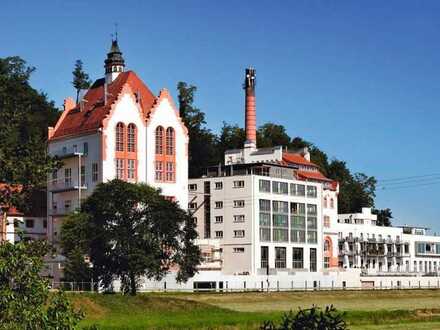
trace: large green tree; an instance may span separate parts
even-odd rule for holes
[[[66,296],[61,291],[51,296],[49,292],[49,282],[40,275],[44,270],[43,258],[50,252],[50,248],[46,241],[31,241],[21,240],[14,244],[7,242],[0,243],[0,329],[22,330],[37,329],[74,329],[83,315],[79,312],[74,310]]]
[[[82,206],[81,212],[64,222],[61,233],[63,250],[68,259],[88,255],[93,266],[93,276],[95,281],[99,281],[106,290],[110,288],[114,278],[120,279],[124,292],[136,294],[139,281],[141,277],[160,279],[174,266],[178,267],[177,281],[184,281],[193,276],[200,261],[200,249],[193,243],[197,236],[194,221],[191,216],[174,202],[168,200],[161,196],[159,191],[145,184],[132,184],[117,179],[109,182],[98,185],[93,193],[87,199]],[[71,260],[67,262],[74,267],[75,261]]]
[[[25,61],[18,57],[0,58],[0,184],[0,202],[4,217],[10,207],[17,207],[24,211],[33,203],[28,202],[35,196],[35,191],[44,191],[48,173],[57,165],[56,161],[47,155],[47,127],[53,125],[57,120],[58,112],[53,103],[47,100],[47,96],[31,87],[29,80],[35,69],[26,65]]]
[[[79,94],[82,89],[86,89],[89,88],[92,82],[90,79],[88,74],[84,71],[83,67],[83,63],[82,61],[78,59],[75,63],[75,65],[74,69],[72,73],[73,75],[73,79],[72,84],[76,90],[76,103],[78,103],[79,99]]]
[[[189,177],[197,177],[203,175],[205,167],[216,164],[219,157],[219,152],[217,146],[217,136],[206,127],[205,113],[194,106],[194,98],[197,88],[184,82],[179,82],[177,86],[178,93],[179,109],[180,115],[185,124],[188,129],[189,135]]]

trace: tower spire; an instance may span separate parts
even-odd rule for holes
[[[110,50],[107,54],[107,59],[106,57],[104,68],[105,66],[105,71],[106,83],[110,83],[115,80],[120,73],[124,71],[125,66],[125,62],[121,52],[118,44],[118,40],[117,23],[115,23],[115,39],[112,38],[112,42]]]

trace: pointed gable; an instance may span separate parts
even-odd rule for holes
[[[103,126],[103,121],[110,112],[112,106],[117,100],[124,87],[128,85],[133,92],[140,105],[145,118],[148,116],[155,102],[156,98],[148,88],[133,71],[122,72],[112,83],[107,85],[107,101],[104,105],[104,79],[98,79],[88,91],[84,97],[83,106],[78,105],[72,109],[66,109],[67,113],[62,116],[51,134],[50,140],[82,134],[93,133]]]

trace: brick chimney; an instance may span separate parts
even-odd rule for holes
[[[246,68],[245,81],[243,87],[245,91],[245,128],[246,136],[245,147],[256,148],[256,114],[255,91],[256,77],[255,73],[255,69],[251,68]]]

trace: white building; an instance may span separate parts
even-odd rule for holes
[[[193,280],[193,287],[206,283],[220,287],[228,286],[235,288],[251,287],[255,289],[280,287],[285,289],[303,287],[368,287],[397,286],[404,287],[440,286],[438,276],[440,269],[440,237],[426,235],[426,229],[418,227],[383,227],[376,224],[377,216],[371,213],[371,208],[363,208],[361,213],[338,215],[338,183],[325,177],[311,161],[307,149],[294,151],[285,150],[282,146],[260,149],[256,145],[255,78],[255,70],[247,68],[244,87],[246,94],[245,111],[247,140],[242,149],[225,151],[224,165],[208,168],[204,176],[189,180],[189,208],[196,220],[200,246],[204,259],[200,272]]]
[[[201,269],[219,270],[224,274],[260,275],[271,274],[295,274],[299,272],[320,272],[327,268],[337,267],[337,234],[327,230],[333,216],[333,223],[337,221],[337,199],[338,185],[321,174],[317,166],[310,161],[310,155],[306,149],[295,152],[285,150],[281,147],[258,149],[256,145],[255,106],[255,71],[247,68],[245,81],[246,99],[246,142],[243,149],[225,151],[225,166],[209,168],[204,177],[189,180],[190,203],[189,207],[197,221],[197,227],[200,237],[200,244],[205,260]],[[324,252],[324,245],[332,247]],[[324,238],[324,226],[328,232]]]
[[[64,216],[80,207],[81,201],[92,193],[97,184],[117,178],[131,182],[142,182],[161,189],[163,195],[178,202],[180,206],[186,209],[188,202],[188,134],[169,92],[163,88],[156,97],[133,71],[124,71],[125,64],[115,39],[105,61],[105,77],[97,80],[81,97],[78,105],[69,97],[64,102],[64,110],[55,127],[49,129],[49,154],[61,158],[63,162],[63,167],[54,172],[48,185],[48,239],[57,244],[60,233],[60,226]]]

